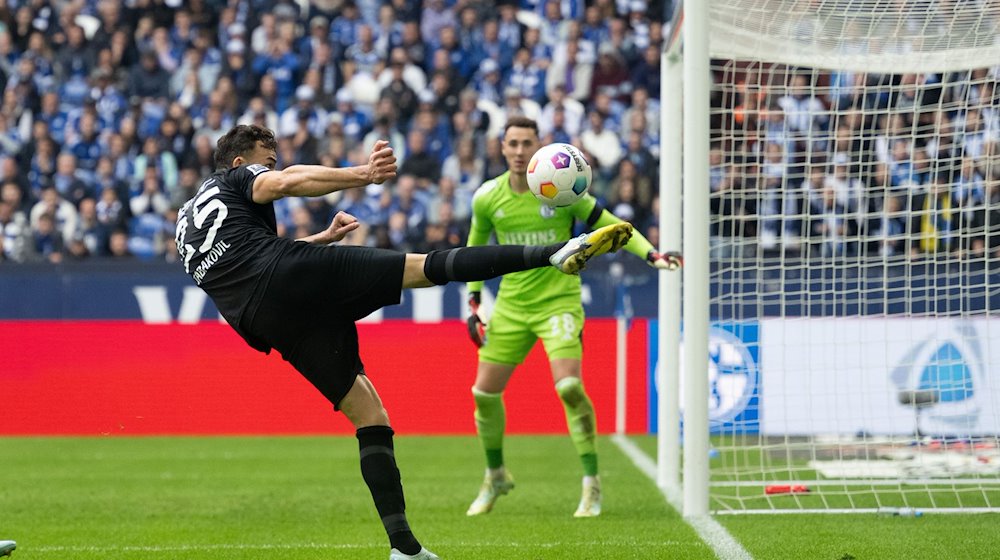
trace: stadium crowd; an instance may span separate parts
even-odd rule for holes
[[[718,257],[744,252],[744,256],[779,254],[817,258],[858,257],[948,260],[952,259],[1000,261],[1000,91],[997,87],[999,66],[957,72],[882,74],[855,72],[818,72],[810,69],[743,67],[729,61],[718,61],[715,70],[717,85],[712,129],[716,134],[710,151],[714,246]]]
[[[0,12],[0,260],[23,262],[93,258],[176,260],[173,238],[176,211],[212,170],[216,140],[235,124],[256,123],[277,131],[279,166],[302,162],[339,166],[361,164],[377,138],[389,139],[401,163],[396,181],[317,200],[283,199],[277,204],[279,234],[298,238],[326,227],[335,211],[346,210],[365,224],[345,242],[414,251],[464,245],[474,189],[506,169],[499,136],[509,115],[523,115],[538,120],[543,142],[571,142],[583,150],[596,171],[591,191],[611,210],[657,240],[661,22],[670,11],[671,0],[297,0],[9,0]],[[826,256],[845,254],[979,254],[1000,249],[995,202],[1000,202],[1000,173],[990,166],[1000,133],[994,73],[980,69],[959,80],[940,74],[877,75],[799,71],[777,78],[719,62],[716,67],[711,162],[713,241],[721,253],[791,250]]]
[[[316,0],[309,2],[246,0],[11,0],[0,11],[0,87],[4,91],[0,122],[1,258],[11,261],[60,261],[93,258],[177,259],[172,237],[177,209],[214,169],[212,157],[216,140],[234,124],[257,123],[277,131],[279,164],[312,163],[340,166],[362,163],[376,138],[389,138],[401,163],[395,182],[320,200],[283,199],[277,206],[280,234],[298,237],[326,226],[334,212],[345,209],[366,224],[348,242],[407,250],[426,250],[465,244],[472,192],[485,180],[505,171],[498,138],[507,116],[521,113],[539,121],[544,141],[569,141],[585,149],[598,173],[592,190],[625,218],[652,228],[652,186],[656,182],[658,47],[665,2],[606,0],[524,0],[510,3],[475,0]]]

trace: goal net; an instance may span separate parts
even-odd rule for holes
[[[945,511],[1000,510],[1000,318],[1000,175],[1000,2],[989,0],[712,0],[709,7],[712,90],[710,126],[711,251],[710,424],[715,451],[710,462],[710,509],[715,512],[860,511],[892,506]]]

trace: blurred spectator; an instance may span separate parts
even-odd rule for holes
[[[0,260],[7,260],[17,262],[24,262],[27,257],[31,234],[31,230],[24,213],[16,209],[13,203],[0,199],[0,244],[3,248],[0,252]]]
[[[441,162],[428,150],[426,134],[422,131],[414,129],[407,136],[407,145],[406,156],[398,170],[401,178],[405,175],[411,175],[425,185],[436,182],[440,178],[441,168]]]
[[[471,215],[471,200],[475,191],[457,187],[457,183],[449,176],[443,176],[439,182],[437,192],[432,195],[427,205],[427,219],[430,223],[445,220],[443,205],[447,205],[447,219],[455,223],[449,225],[449,228],[458,227],[462,224],[467,223]]]
[[[395,80],[400,79],[414,92],[423,91],[427,86],[427,76],[419,64],[414,63],[402,47],[392,49],[386,67],[378,74],[377,83],[379,88],[383,89]],[[451,88],[455,87],[450,81],[446,80]],[[451,78],[448,74],[444,78]]]
[[[793,76],[788,87],[788,93],[776,100],[785,115],[785,120],[790,130],[811,138],[818,136],[820,132],[826,128],[827,120],[826,108],[820,99],[813,94],[809,76],[800,73]]]
[[[506,161],[502,153],[500,139],[495,137],[488,137],[486,141],[486,153],[484,173],[484,177],[495,177],[500,175],[507,171]]]
[[[258,54],[252,63],[252,69],[259,76],[269,76],[273,79],[274,93],[274,108],[280,112],[285,110],[292,102],[294,92],[296,88],[296,75],[300,68],[300,62],[291,50],[291,46],[284,40],[276,38],[270,42],[266,53]],[[262,90],[266,87],[262,79],[260,86]]]
[[[582,148],[595,155],[598,168],[594,171],[599,171],[607,176],[612,174],[624,154],[619,137],[604,127],[605,116],[596,111],[589,114],[589,121],[590,127],[580,134],[580,143]]]
[[[279,119],[277,114],[267,103],[262,97],[254,97],[248,102],[246,111],[238,119],[237,124],[255,124],[261,126],[265,126],[272,130],[278,130],[279,124]]]
[[[169,83],[170,77],[167,71],[162,68],[156,54],[151,51],[144,51],[140,57],[140,63],[132,68],[129,81],[129,95],[135,97],[161,99],[167,98],[169,94]]]
[[[405,219],[404,231],[395,232],[404,236],[407,244],[417,245],[420,236],[427,219],[427,207],[423,199],[425,194],[419,191],[418,177],[401,172],[393,187],[391,201],[388,207],[388,213],[390,217],[390,230],[392,230],[393,215],[402,215]],[[397,238],[394,243],[400,242]]]
[[[414,21],[407,21],[403,23],[401,40],[399,47],[404,51],[409,62],[420,67],[426,67],[429,60],[428,51],[429,53],[428,45],[423,42],[421,38],[419,24]]]
[[[633,88],[646,90],[651,98],[659,99],[661,94],[660,85],[660,48],[656,45],[650,45],[642,51],[643,55],[642,59],[637,64],[630,66],[631,70],[630,79]],[[619,49],[618,52],[624,52]]]
[[[479,99],[489,101],[498,105],[502,104],[503,100],[502,90],[503,86],[499,64],[495,61],[491,59],[484,59],[481,63],[477,72],[473,78],[472,85]]]
[[[340,15],[332,21],[330,29],[330,39],[333,44],[338,58],[342,58],[342,54],[352,45],[356,43],[358,39],[359,29],[362,24],[361,16],[356,4],[353,0],[348,0],[343,3]]]
[[[623,179],[617,182],[615,190],[612,191],[608,206],[609,210],[614,214],[624,220],[637,224],[642,224],[648,221],[648,206],[640,204],[637,198],[636,187],[634,181],[630,179]]]
[[[7,156],[0,156],[0,181],[10,181],[16,184],[22,193],[26,193],[28,184],[25,175],[22,171],[20,165],[15,157]]]
[[[360,25],[357,29],[357,36],[356,41],[348,46],[345,54],[345,58],[354,62],[358,72],[369,74],[374,76],[380,68],[384,53],[380,53],[377,49],[375,43],[375,38],[371,27],[367,25]]]
[[[887,257],[905,255],[909,253],[907,238],[909,226],[902,197],[886,194],[881,210],[873,218],[868,225],[868,237],[874,242],[876,254]]]
[[[606,20],[602,17],[599,6],[591,5],[584,10],[584,23],[581,30],[582,37],[594,44],[598,46],[602,50],[615,48],[607,42],[610,37],[609,27]]]
[[[406,82],[403,76],[404,66],[401,61],[396,60],[391,66],[392,77],[386,86],[382,89],[379,98],[381,100],[388,100],[396,110],[398,116],[401,120],[408,121],[416,111],[418,102],[416,93]]]
[[[399,21],[392,6],[387,3],[383,3],[378,10],[377,23],[373,29],[376,39],[376,50],[384,57],[394,48],[398,46],[402,43],[403,31],[404,22]]]
[[[151,170],[157,180],[163,187],[163,191],[168,198],[176,191],[179,178],[179,172],[177,160],[173,153],[163,149],[160,138],[152,136],[146,139],[143,143],[142,153],[135,160],[132,182],[137,185],[144,183]],[[145,191],[145,186],[140,189]]]
[[[549,101],[545,106],[539,118],[539,128],[542,136],[548,135],[554,126],[554,114],[557,109],[563,110],[564,114],[562,122],[562,127],[570,138],[576,138],[580,133],[586,111],[584,105],[577,100],[566,96],[564,88],[560,85],[555,87],[549,91]]]
[[[648,92],[642,88],[637,88],[631,92],[631,101],[627,106],[622,116],[622,133],[626,138],[632,131],[633,114],[640,113],[644,116],[645,132],[658,140],[659,139],[660,119],[660,103],[659,99],[650,99]]]
[[[83,180],[77,166],[77,158],[73,153],[63,152],[57,156],[56,171],[52,178],[51,185],[61,198],[67,200],[74,205],[91,193],[87,185]],[[44,187],[40,198],[44,198],[45,187]]]
[[[74,258],[81,259],[99,254],[106,250],[107,240],[109,231],[98,219],[96,200],[92,198],[86,198],[80,201],[79,210],[79,222],[68,247]]]
[[[328,121],[327,111],[315,104],[316,91],[311,87],[303,84],[297,87],[295,95],[296,103],[281,114],[277,132],[279,136],[293,136],[299,128],[300,122],[305,121],[306,125],[306,132],[318,137],[323,135]]]
[[[545,71],[531,59],[530,51],[524,47],[517,51],[508,79],[508,83],[519,91],[523,97],[537,103],[544,101],[545,97],[545,87],[546,75]]]
[[[813,200],[808,211],[808,232],[810,240],[812,254],[824,257],[844,256],[854,251],[852,240],[856,238],[858,231],[858,224],[852,217],[849,208],[838,195],[838,190],[835,184],[827,182],[823,186],[820,198]]]
[[[631,84],[628,69],[622,56],[611,45],[606,45],[601,48],[593,74],[591,85],[594,93],[604,90],[615,100],[622,102],[627,100],[631,92]]]
[[[547,73],[546,82],[546,91],[551,92],[556,86],[562,86],[568,96],[582,102],[588,100],[591,94],[591,84],[593,73],[593,64],[578,60],[579,48],[577,42],[570,40],[565,45],[565,50],[557,53]],[[655,73],[659,76],[659,58],[657,53],[657,64]]]
[[[139,184],[139,190],[129,198],[129,208],[132,215],[137,217],[146,214],[164,214],[170,205],[161,185],[162,182],[155,166],[146,166],[143,176]]]
[[[478,188],[484,180],[484,162],[476,156],[475,139],[470,136],[464,136],[458,140],[456,151],[445,159],[442,168],[442,178],[447,177],[461,190],[471,192]]]
[[[65,242],[63,237],[56,227],[56,219],[51,213],[43,212],[34,220],[31,248],[34,257],[56,264],[62,262]]]
[[[551,63],[554,51],[550,45],[542,41],[539,28],[535,27],[529,27],[524,31],[522,47],[528,49],[531,54],[532,60],[548,73],[551,68]],[[545,89],[549,90],[548,85]]]
[[[61,197],[54,187],[44,189],[40,200],[32,206],[29,216],[30,225],[33,230],[38,230],[40,218],[44,215],[52,219],[52,231],[59,236],[60,246],[71,238],[77,227],[78,219],[78,214],[74,205]]]
[[[932,254],[949,252],[958,248],[958,233],[960,229],[961,216],[957,204],[952,195],[950,186],[954,178],[950,171],[940,171],[934,175],[927,191],[912,197],[911,211],[912,250]]]
[[[510,49],[513,50],[522,45],[521,36],[521,26],[517,19],[517,8],[513,2],[503,2],[498,6],[499,16],[497,34],[499,40]]]
[[[446,6],[444,0],[425,0],[421,16],[420,27],[420,32],[423,42],[427,44],[436,44],[439,38],[442,29],[449,26],[455,26],[457,23],[452,9]]]
[[[354,96],[350,90],[346,89],[341,89],[336,96],[336,109],[343,119],[343,131],[345,136],[350,142],[355,143],[359,142],[370,129],[370,121],[368,115],[356,107]]]
[[[849,155],[845,153],[838,153],[834,159],[834,164],[824,180],[824,188],[829,188],[836,198],[838,207],[842,207],[846,211],[854,212],[859,208],[862,195],[866,189],[862,180],[851,174],[849,167]],[[824,191],[823,198],[827,197]]]
[[[509,85],[504,91],[504,97],[502,109],[506,119],[516,116],[523,116],[537,121],[541,114],[541,108],[537,103],[530,99],[523,97],[520,90]]]
[[[129,260],[133,258],[129,245],[129,235],[126,229],[114,229],[109,237],[108,248],[108,256],[114,260]]]

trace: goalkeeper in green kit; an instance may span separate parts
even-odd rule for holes
[[[469,516],[490,512],[498,498],[514,488],[514,479],[504,466],[503,443],[506,415],[502,394],[517,365],[522,362],[537,340],[541,339],[550,362],[555,389],[564,407],[569,431],[583,467],[583,491],[575,517],[594,517],[601,513],[601,493],[596,446],[596,419],[592,403],[584,388],[581,375],[583,312],[579,277],[561,274],[558,270],[538,269],[504,275],[488,325],[478,315],[482,282],[468,282],[471,315],[468,320],[469,335],[480,350],[476,380],[472,390],[475,403],[475,423],[487,460],[486,476],[479,493],[467,511]],[[509,171],[483,184],[474,195],[469,246],[487,244],[495,231],[498,244],[549,244],[569,240],[575,219],[594,229],[622,221],[604,209],[589,193],[570,206],[553,208],[543,205],[528,189],[526,171],[529,160],[540,145],[536,121],[522,117],[511,117],[505,125],[502,149]],[[660,254],[637,230],[624,248],[659,269],[674,270],[683,265],[679,253]]]

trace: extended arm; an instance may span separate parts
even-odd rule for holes
[[[293,165],[281,171],[260,174],[255,180],[253,186],[253,202],[260,204],[268,203],[284,197],[299,196],[315,197],[350,188],[362,187],[372,183],[380,184],[396,175],[396,159],[386,140],[379,140],[374,145],[367,164],[359,166],[343,168],[333,168],[317,165]]]

